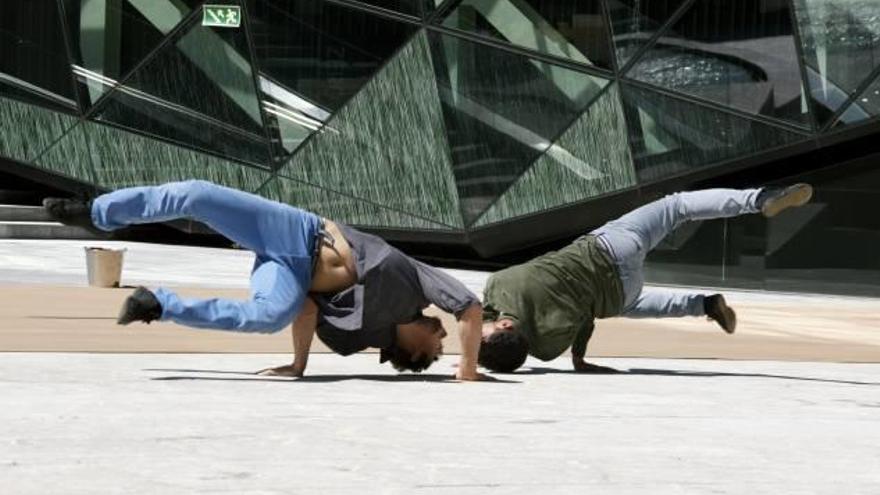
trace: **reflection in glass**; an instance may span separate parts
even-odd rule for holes
[[[609,36],[599,0],[583,0],[578,2],[555,0],[462,0],[443,22],[446,27],[468,31],[507,41],[516,45],[548,55],[570,59],[576,62],[608,69],[613,68]]]
[[[77,74],[77,78],[89,103],[93,103],[112,86],[104,82],[120,80],[148,55],[174,27],[178,25],[191,11],[194,5],[200,3],[194,0],[63,0],[69,32],[69,37],[75,65],[82,69]]]
[[[670,236],[671,244],[664,243],[648,256],[646,278],[649,282],[676,285],[721,286],[768,290],[858,295],[880,297],[880,259],[877,255],[877,246],[880,241],[880,223],[875,213],[880,197],[880,171],[870,158],[829,167],[786,179],[791,182],[807,182],[813,184],[815,193],[810,203],[770,219],[755,215],[685,225]]]
[[[603,79],[448,35],[431,32],[430,37],[438,88],[452,154],[453,166],[465,223],[469,224],[518,178],[539,155],[546,151],[560,134],[573,123],[607,83]]]
[[[804,127],[810,126],[810,115],[792,31],[791,20],[787,3],[731,2],[719,0],[704,0],[696,3],[639,59],[628,73],[628,77],[707,99],[748,112],[786,120]]]
[[[659,243],[657,247],[648,253],[645,265],[645,280],[652,284],[683,285],[721,286],[725,272],[723,261],[725,256],[724,245],[725,235],[724,220],[686,222],[676,229]]]
[[[871,85],[870,84],[854,103],[872,116],[880,115],[880,79],[876,79]]]
[[[807,68],[811,72],[810,83],[812,97],[818,103],[820,124],[824,124],[857,89],[875,67],[880,66],[880,5],[874,0],[795,0],[794,4],[803,44],[803,53]],[[854,114],[846,118],[851,122],[858,117]]]
[[[291,153],[300,146],[311,133],[320,129],[331,115],[328,111],[281,86],[265,76],[260,76],[260,83],[263,96],[262,104],[267,115],[271,135],[275,136],[276,144],[281,146],[281,151],[275,154],[281,157]]]
[[[124,86],[116,86],[110,95],[107,107],[103,107],[99,118],[174,141],[264,165],[268,165],[268,142],[263,131],[261,113],[248,53],[244,30],[232,29],[215,29],[201,26],[196,20],[195,24],[184,32],[180,38],[164,47],[125,81]]]
[[[248,4],[256,56],[261,70],[259,77],[264,107],[277,161],[282,162],[313,132],[322,126],[330,114],[341,108],[411,36],[418,29],[417,25],[394,21],[359,10],[319,0],[251,0]]]
[[[368,201],[356,200],[350,197],[300,181],[287,179],[279,176],[267,184],[260,194],[271,199],[306,209],[324,217],[356,226],[401,230],[416,230],[425,231],[454,230],[447,226],[437,223]]]
[[[846,125],[853,124],[877,117],[880,113],[880,78],[877,78],[854,100],[838,118],[834,124],[834,128],[838,128]]]
[[[433,11],[435,0],[356,0],[356,1],[378,7],[418,17],[424,17]]]
[[[65,48],[57,3],[52,0],[5,0],[0,3],[0,94],[25,99],[68,111],[75,111],[77,107],[74,96],[72,78]]]
[[[337,193],[354,201],[365,201],[452,227],[461,227],[462,222],[449,153],[443,130],[443,122],[426,33],[422,30],[384,66],[347,104],[336,112],[324,127],[312,135],[278,173]]]
[[[612,86],[593,102],[588,108],[555,142],[547,152],[540,156],[528,169],[478,220],[473,226],[482,226],[588,199],[636,185],[636,179],[626,132],[626,127],[617,86]]]
[[[180,106],[127,87],[117,87],[108,98],[96,119],[124,127],[133,132],[171,141],[192,148],[230,158],[246,161],[259,166],[267,166],[269,159],[268,144],[261,136],[241,131]]]
[[[623,67],[638,50],[648,42],[651,38],[685,1],[683,0],[653,0],[649,1],[637,0],[607,0],[608,14],[611,20],[614,43],[619,67]]]
[[[623,85],[625,109],[628,115],[630,134],[639,182],[650,182],[696,169],[710,166],[723,160],[751,155],[760,151],[807,139],[806,136],[670,97],[631,85]]]

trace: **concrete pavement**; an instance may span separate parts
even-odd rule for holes
[[[523,373],[497,376],[494,382],[460,384],[449,380],[457,357],[446,356],[425,374],[396,374],[372,353],[353,356],[313,355],[306,378],[297,380],[256,376],[254,370],[289,362],[290,331],[267,337],[185,329],[168,323],[119,328],[113,315],[129,290],[85,288],[84,245],[128,248],[123,284],[170,285],[191,296],[245,297],[252,254],[242,251],[121,243],[65,241],[0,241],[0,493],[19,495],[120,493],[349,494],[567,494],[585,491],[619,494],[880,494],[880,363],[880,352],[877,300],[725,291],[739,312],[740,328],[732,338],[701,319],[601,320],[588,350],[593,361],[627,371],[617,375],[576,375],[565,357],[546,364],[531,359]],[[450,271],[480,294],[486,272]],[[454,334],[447,341],[447,353],[457,351]],[[600,356],[644,356],[639,359],[604,358]],[[79,353],[4,352],[49,350]],[[753,359],[798,360],[802,362],[757,361]],[[716,358],[670,360],[657,357]]]
[[[368,354],[344,358],[328,355],[314,356],[307,378],[299,380],[258,377],[248,372],[278,362],[275,355],[125,355],[0,353],[0,486],[4,494],[22,495],[119,493],[352,494],[561,494],[584,493],[645,494],[880,494],[880,365],[633,359],[603,359],[598,362],[630,371],[626,374],[601,376],[568,374],[564,360],[547,364],[530,361],[525,373],[499,376],[505,382],[460,384],[445,381],[455,360],[447,356],[423,375],[399,375]]]

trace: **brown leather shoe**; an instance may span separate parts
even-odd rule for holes
[[[708,318],[717,322],[726,333],[731,334],[735,332],[737,321],[735,311],[727,305],[723,295],[720,294],[704,297],[704,307],[705,313]]]
[[[757,205],[765,217],[774,217],[782,211],[788,208],[801,206],[807,203],[811,198],[813,193],[813,189],[811,185],[804,183],[801,183],[783,188],[765,188],[759,194],[757,200]]]

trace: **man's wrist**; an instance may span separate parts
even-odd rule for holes
[[[463,355],[460,359],[458,368],[462,370],[469,371],[477,371],[477,364],[476,360],[465,358]]]

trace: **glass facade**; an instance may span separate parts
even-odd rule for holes
[[[783,120],[808,127],[810,118],[791,20],[791,13],[787,2],[701,0],[691,3],[678,20],[672,23],[663,34],[635,63],[626,74],[631,78],[715,102],[747,112]]]
[[[880,296],[880,250],[880,225],[875,206],[880,199],[880,169],[874,163],[877,158],[847,163],[833,168],[792,176],[790,181],[804,181],[815,185],[814,197],[810,204],[770,219],[758,215],[689,224],[679,229],[648,257],[647,278],[653,282],[710,286],[731,286],[740,288],[797,292],[805,290],[837,294]]]
[[[75,111],[77,107],[63,31],[59,6],[53,0],[38,0],[31,2],[0,2],[0,87],[3,93],[14,96],[21,100],[48,106],[63,111]]]
[[[847,142],[880,127],[880,4],[870,0],[365,0],[216,0],[236,22],[226,26],[204,25],[202,0],[5,0],[0,7],[0,158],[101,190],[191,178],[207,179],[309,209],[336,220],[425,243],[451,238],[487,258],[589,230],[617,205],[636,206],[659,193],[723,182],[725,174],[746,170],[773,181],[810,180],[818,186],[815,205],[770,221],[754,218],[689,225],[676,234],[650,259],[653,281],[787,289],[802,284],[815,291],[823,280],[836,292],[880,293],[877,271],[880,226],[864,213],[880,197],[876,167],[818,152],[828,143]],[[804,156],[805,163],[772,173],[779,159]]]
[[[613,66],[612,49],[601,0],[563,1],[529,0],[507,0],[495,1],[475,0],[460,0],[444,21],[443,26],[502,40],[546,55],[569,59],[578,63],[611,70]]]

